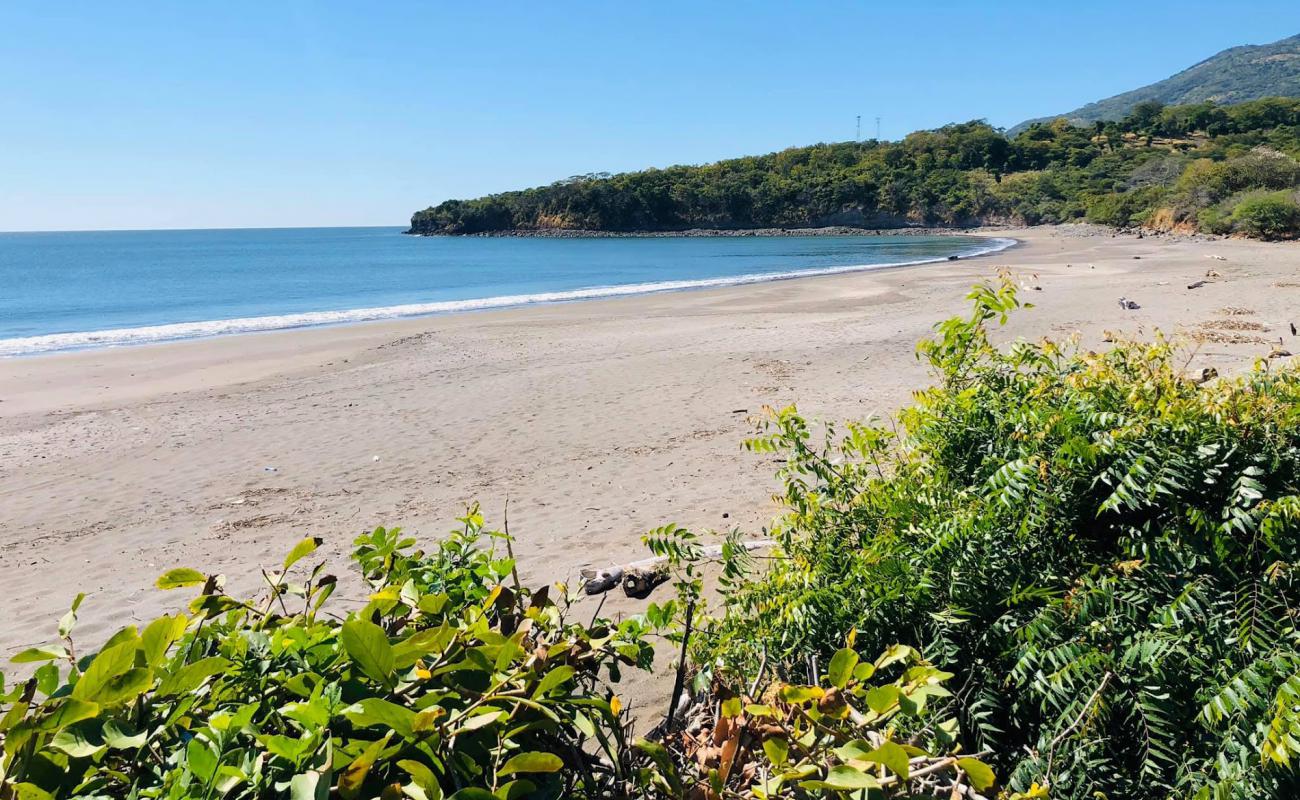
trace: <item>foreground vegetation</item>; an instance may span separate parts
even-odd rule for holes
[[[858,423],[821,435],[792,408],[775,412],[750,449],[779,456],[787,512],[772,529],[779,546],[759,562],[732,540],[724,547],[716,602],[707,602],[697,535],[669,525],[645,539],[674,569],[676,595],[629,619],[575,622],[564,585],[531,590],[520,585],[506,535],[486,531],[476,511],[427,553],[397,530],[378,529],[357,539],[352,559],[370,589],[367,602],[341,616],[329,601],[337,581],[309,561],[319,542],[304,539],[267,579],[266,595],[254,601],[227,595],[219,577],[179,568],[159,578],[161,589],[199,588],[185,612],[121,630],[94,653],[79,653],[73,636],[80,599],[58,625],[59,643],[17,654],[31,678],[0,687],[0,798],[102,797],[487,798],[741,797],[1290,798],[1300,787],[1300,653],[1294,605],[1300,566],[1300,373],[1264,362],[1237,379],[1188,380],[1185,355],[1167,341],[1121,343],[1101,355],[1050,342],[995,347],[989,331],[1019,306],[1013,282],[1006,280],[974,290],[972,316],[945,321],[919,351],[934,369],[934,382],[894,424]],[[617,688],[626,671],[652,669],[653,641],[662,636],[689,655],[671,716],[636,740]]]
[[[1269,98],[1228,106],[1206,103],[1165,108],[1157,103],[1141,103],[1124,120],[1077,127],[1062,119],[1032,127],[1011,138],[980,121],[911,134],[901,141],[825,144],[699,166],[681,166],[615,175],[579,176],[547,186],[468,200],[451,200],[412,215],[411,233],[466,234],[520,230],[579,229],[610,231],[669,231],[696,228],[744,229],[838,225],[897,227],[909,225],[960,226],[1005,222],[1031,225],[1085,220],[1118,227],[1137,226],[1284,239],[1300,235],[1300,99]]]
[[[908,647],[892,648],[874,662],[861,662],[855,651],[844,647],[823,685],[766,683],[760,704],[734,693],[705,700],[718,754],[688,761],[684,749],[630,738],[623,703],[613,689],[625,670],[651,667],[650,628],[645,620],[568,622],[569,600],[562,586],[531,591],[521,587],[511,557],[496,557],[506,535],[483,531],[482,519],[472,511],[462,527],[425,554],[397,530],[378,529],[357,539],[352,559],[372,591],[366,605],[341,619],[326,608],[337,581],[322,570],[297,567],[320,543],[305,538],[267,579],[267,596],[258,603],[225,594],[221,578],[181,567],[158,580],[160,589],[202,587],[185,612],[119,630],[95,653],[79,656],[72,637],[82,597],[59,623],[60,644],[20,652],[13,661],[39,665],[30,679],[0,690],[0,799],[21,800],[73,797],[132,798],[388,798],[480,800],[629,797],[855,795],[871,787],[892,796],[912,796],[915,787],[988,789],[995,777],[978,758],[954,753],[956,722],[926,708],[926,699],[947,697],[941,685],[948,676]],[[892,740],[900,724],[915,735],[904,744]],[[754,734],[762,746],[738,755]]]
[[[787,514],[775,531],[785,556],[752,583],[737,579],[721,616],[698,645],[699,660],[726,674],[747,675],[763,661],[787,674],[832,653],[847,630],[867,653],[887,642],[911,645],[954,675],[954,709],[965,743],[994,752],[993,762],[1012,790],[1047,784],[1053,798],[1296,797],[1295,757],[1300,753],[1300,662],[1296,626],[1300,528],[1300,375],[1264,362],[1242,378],[1193,382],[1183,375],[1187,357],[1167,342],[1120,344],[1100,356],[1047,342],[994,348],[986,330],[1018,305],[1012,283],[977,289],[973,317],[947,321],[920,350],[936,371],[936,381],[893,425],[859,424],[819,444],[792,408],[778,413],[752,449],[782,454]]]

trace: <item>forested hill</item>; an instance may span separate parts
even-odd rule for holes
[[[999,222],[1034,224],[1084,220],[1119,226],[1139,225],[1287,238],[1300,232],[1300,162],[1300,99],[1267,98],[1227,107],[1204,104],[1167,108],[1144,102],[1123,120],[1079,127],[1062,120],[1034,126],[1011,138],[980,121],[914,133],[901,141],[822,144],[700,166],[680,166],[614,175],[578,176],[546,186],[467,200],[451,200],[412,215],[411,234],[466,234],[564,229],[633,232],[839,225],[870,227],[963,226]]]
[[[1271,96],[1300,97],[1300,34],[1270,44],[1241,46],[1227,49],[1164,80],[1090,104],[1061,115],[1075,124],[1090,124],[1096,121],[1119,120],[1128,114],[1138,102],[1155,101],[1169,105],[1208,102],[1230,104]],[[1036,122],[1051,121],[1052,116],[1022,123],[1010,130],[1014,134]]]

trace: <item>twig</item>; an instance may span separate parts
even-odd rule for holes
[[[759,667],[749,689],[748,696],[753,699],[756,695],[759,684],[766,669],[768,656],[765,643],[762,647],[762,654]]]
[[[1044,784],[1050,786],[1052,768],[1054,757],[1054,752],[1058,744],[1067,736],[1077,729],[1089,709],[1102,693],[1113,676],[1112,672],[1107,672],[1099,684],[1080,710],[1073,721],[1049,742],[1047,763],[1044,778]]]
[[[511,561],[511,572],[514,587],[516,603],[518,607],[521,619],[526,615],[526,610],[523,605],[523,599],[522,590],[512,546],[512,542],[509,531],[508,513],[509,497],[507,496],[504,501],[503,516],[503,529],[508,557]]]
[[[679,660],[665,726],[665,731],[669,729],[673,721],[684,687],[688,643],[692,631],[693,615],[695,604],[693,599],[687,607]]]

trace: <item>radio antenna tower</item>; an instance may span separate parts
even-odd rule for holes
[[[861,141],[861,115],[857,115],[856,120],[856,130],[855,141]]]
[[[876,129],[876,140],[879,141],[880,139],[880,131],[881,117],[877,116],[875,117]]]

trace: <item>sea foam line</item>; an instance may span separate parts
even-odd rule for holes
[[[949,255],[939,257],[888,263],[817,268],[710,278],[592,287],[573,290],[333,311],[324,311],[194,322],[0,339],[0,357],[31,355],[57,351],[151,343],[234,334],[371,321],[465,311],[482,310],[703,288],[720,287],[910,266],[947,260]],[[964,258],[985,255],[1007,249],[1016,244],[1015,238],[987,238],[986,243],[954,253]]]

